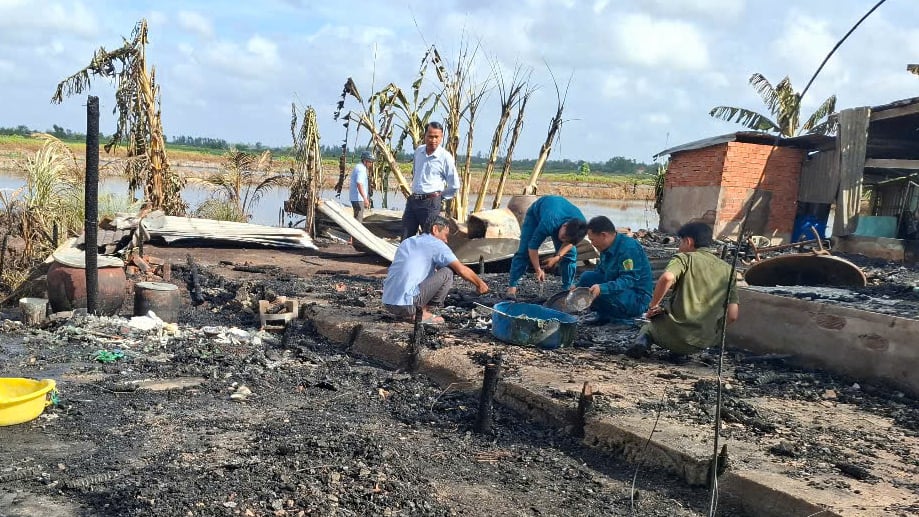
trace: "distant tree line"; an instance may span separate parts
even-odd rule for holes
[[[595,162],[591,161],[564,159],[547,161],[544,167],[544,171],[573,173],[587,171],[591,174],[614,174],[627,175],[647,173],[656,171],[655,166],[618,155],[605,161]],[[289,147],[266,147],[260,141],[254,144],[242,143],[230,143],[223,139],[207,137],[195,137],[182,135],[166,139],[172,145],[218,151],[234,148],[240,151],[259,151],[270,150],[277,156],[285,156],[289,154]],[[52,129],[44,131],[63,141],[85,141],[85,134],[71,131],[55,124]],[[13,135],[28,136],[38,131],[23,125],[13,127],[0,127],[0,135]],[[340,146],[321,145],[321,153],[324,158],[337,159],[341,153]],[[536,159],[514,159],[512,163],[515,170],[532,170],[535,165]],[[471,161],[473,165],[484,165],[487,160],[480,152],[473,156]],[[401,162],[407,162],[412,158],[410,153],[400,152],[396,159]],[[349,150],[349,156],[358,156],[364,148]],[[465,156],[459,155],[457,161],[465,160]],[[100,140],[104,136],[100,132]]]

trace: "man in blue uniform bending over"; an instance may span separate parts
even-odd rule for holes
[[[425,227],[423,234],[407,238],[400,243],[383,285],[382,301],[387,311],[400,318],[409,321],[413,319],[417,308],[422,308],[422,323],[439,324],[444,322],[443,318],[430,312],[430,305],[442,303],[453,284],[454,272],[475,286],[478,294],[486,294],[489,289],[488,285],[469,268],[460,262],[447,245],[450,229],[448,221],[440,216],[435,216],[430,225]]]
[[[600,253],[599,263],[595,271],[582,273],[578,283],[578,287],[589,287],[593,301],[590,308],[597,314],[584,323],[598,325],[605,324],[615,320],[640,317],[647,310],[652,296],[653,282],[650,263],[641,245],[629,236],[617,234],[614,224],[606,216],[599,216],[591,219],[587,224],[587,237]]]
[[[549,269],[558,266],[564,290],[572,287],[576,273],[577,250],[576,246],[584,237],[587,230],[585,217],[578,208],[561,196],[543,196],[534,202],[526,212],[521,229],[520,245],[512,260],[509,275],[509,286],[506,293],[508,297],[516,297],[519,280],[525,274],[528,264],[533,266],[537,281],[541,282],[545,280],[545,272],[543,268]],[[541,264],[539,259],[538,250],[546,238],[551,238],[557,253]]]

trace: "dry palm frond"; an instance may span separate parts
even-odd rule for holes
[[[505,136],[505,128],[513,108],[519,101],[519,97],[526,87],[530,74],[518,65],[515,69],[510,84],[505,83],[504,77],[498,68],[497,64],[493,64],[493,69],[500,98],[500,115],[493,134],[489,156],[479,189],[478,195],[473,212],[482,211],[485,197],[488,192],[488,187],[499,152],[501,143]]]
[[[306,216],[305,222],[307,230],[311,235],[315,237],[315,211],[322,183],[322,174],[319,131],[315,108],[309,106],[303,111],[302,124],[297,132],[297,112],[296,105],[292,104],[291,135],[293,139],[293,148],[294,166],[291,171],[293,177],[291,182],[290,191],[289,209]]]
[[[501,206],[505,185],[510,173],[514,150],[523,126],[524,115],[526,106],[530,97],[535,90],[532,88],[528,88],[521,96],[518,103],[516,116],[507,150],[504,157],[503,166],[494,198],[492,208],[496,209]]]
[[[556,90],[557,104],[557,109],[556,113],[550,121],[549,127],[546,138],[540,149],[540,152],[527,185],[524,189],[523,195],[535,195],[537,191],[537,182],[543,167],[550,155],[553,145],[560,137],[560,132],[564,123],[563,114],[568,92],[570,87],[573,74],[569,77],[564,93],[563,94],[552,71],[549,67],[549,72]]]

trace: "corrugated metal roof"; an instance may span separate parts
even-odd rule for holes
[[[752,131],[741,131],[695,141],[670,148],[657,153],[653,158],[675,153],[699,149],[734,141],[767,145],[777,145],[783,147],[792,147],[813,150],[834,146],[835,138],[830,136],[814,134],[805,135],[789,138],[778,138],[775,134],[771,133]]]
[[[871,112],[877,112],[886,110],[908,106],[919,103],[919,97],[914,97],[912,98],[904,99],[895,101],[887,104],[871,107]]]

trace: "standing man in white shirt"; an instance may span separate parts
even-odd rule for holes
[[[364,208],[370,208],[369,193],[369,172],[372,170],[375,158],[371,152],[367,151],[363,151],[361,155],[361,163],[357,164],[352,171],[350,179],[350,200],[353,211],[354,218],[361,222],[363,221]]]
[[[402,219],[404,240],[417,234],[419,227],[423,228],[428,227],[433,219],[441,213],[443,201],[452,199],[458,192],[461,184],[453,156],[441,146],[443,138],[443,126],[438,122],[431,122],[426,125],[425,145],[417,147],[414,154],[412,192],[407,200]]]

